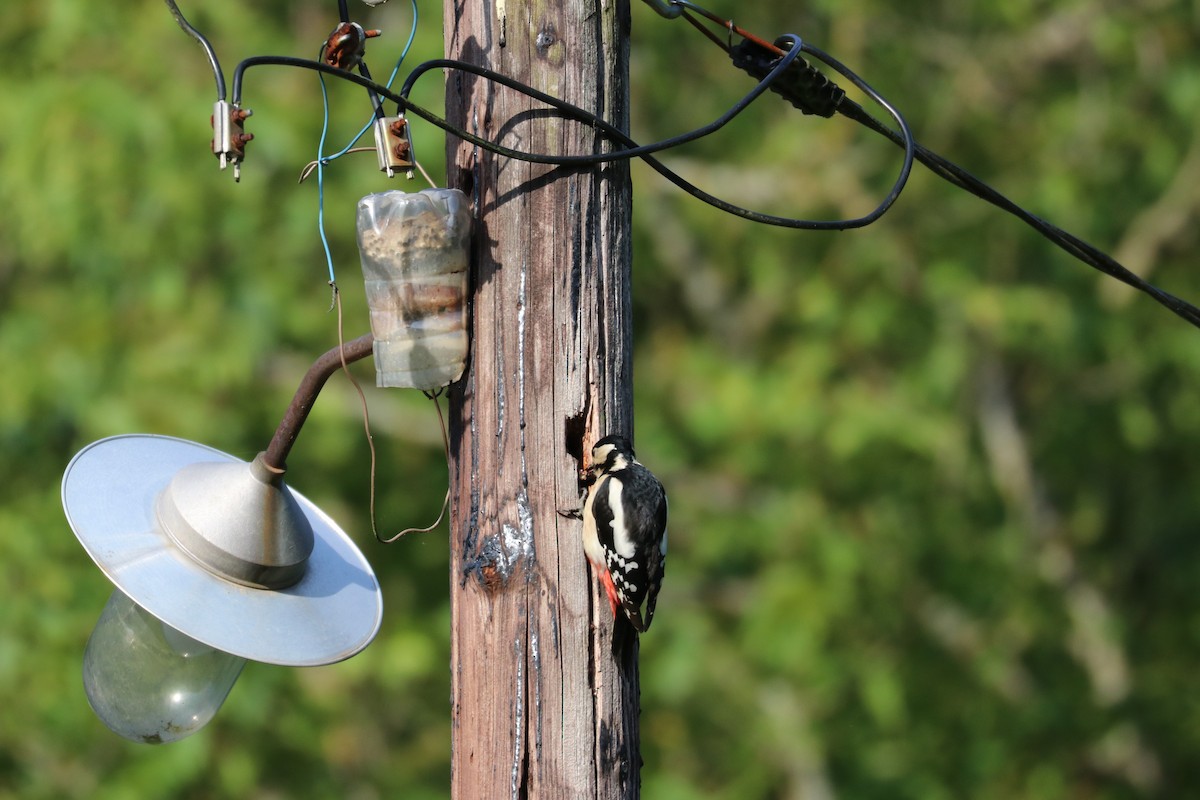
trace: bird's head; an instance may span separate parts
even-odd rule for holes
[[[604,474],[623,469],[635,461],[634,451],[628,439],[618,435],[608,435],[596,442],[591,451],[591,463],[587,471],[593,480]]]

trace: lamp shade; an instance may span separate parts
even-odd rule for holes
[[[63,477],[62,498],[68,522],[85,550],[118,589],[155,618],[206,646],[249,660],[288,666],[315,666],[344,660],[364,649],[378,633],[382,618],[382,600],[379,584],[367,561],[346,534],[312,502],[279,481],[280,488],[312,527],[312,548],[299,579],[283,588],[261,588],[222,577],[180,547],[165,530],[160,518],[164,491],[178,475],[182,479],[193,472],[212,473],[192,465],[242,465],[250,472],[251,464],[210,447],[176,438],[143,433],[106,438],[84,448],[70,462]],[[211,487],[213,508],[209,516],[219,528],[225,513],[233,524],[245,524],[246,508],[239,492],[223,493],[219,487]],[[241,468],[229,468],[234,483],[244,482]]]

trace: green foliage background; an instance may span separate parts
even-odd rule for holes
[[[644,790],[649,798],[1178,798],[1200,787],[1200,608],[1195,454],[1200,446],[1200,334],[1161,308],[1077,264],[1010,218],[918,170],[895,209],[870,229],[838,234],[769,230],[719,214],[635,168],[637,444],[672,492],[672,560],[659,620],[642,647]],[[307,363],[337,341],[316,221],[316,184],[295,185],[320,133],[320,90],[312,74],[264,69],[246,79],[256,141],[238,186],[207,155],[212,84],[205,60],[157,0],[118,4],[17,0],[0,15],[0,301],[0,570],[7,593],[0,610],[0,798],[444,797],[449,783],[447,552],[442,532],[381,548],[368,542],[365,449],[355,396],[340,377],[324,393],[291,461],[294,483],[355,535],[384,583],[386,616],[378,642],[348,663],[308,671],[249,665],[215,723],[186,742],[154,749],[111,736],[89,712],[79,678],[81,652],[109,588],[67,529],[58,499],[60,473],[75,450],[102,436],[143,430],[196,439],[247,458],[264,446]],[[1195,220],[1200,199],[1200,4],[1183,0],[1072,0],[753,3],[712,0],[711,8],[766,36],[794,30],[856,68],[906,114],[920,140],[1179,295],[1200,299]],[[763,209],[818,217],[863,214],[889,182],[898,151],[845,122],[808,119],[771,96],[716,138],[671,155],[670,162],[715,192]],[[750,85],[704,39],[633,4],[633,115],[637,139],[666,136],[711,119]],[[381,459],[379,519],[396,526],[432,519],[445,484],[436,419],[420,395],[369,393]],[[183,9],[213,41],[227,69],[251,53],[314,54],[337,14],[333,2],[203,0]],[[346,302],[347,336],[366,329],[352,225],[355,199],[389,186],[363,155],[330,167],[326,217]],[[389,36],[371,49],[376,72],[408,35],[409,5],[398,0],[361,16]],[[359,90],[331,85],[337,148],[369,110]],[[441,54],[440,5],[418,0],[424,15],[412,61]],[[417,155],[440,176],[442,136],[418,123]],[[432,78],[417,96],[436,108],[441,89]]]

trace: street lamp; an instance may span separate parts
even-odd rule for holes
[[[173,742],[197,731],[217,713],[247,660],[290,666],[320,666],[349,658],[367,646],[379,630],[382,614],[381,591],[371,568],[346,534],[324,512],[284,483],[287,456],[325,380],[343,365],[376,353],[378,385],[435,389],[457,379],[464,369],[467,347],[465,300],[470,218],[467,199],[459,190],[428,190],[417,193],[389,192],[367,196],[360,202],[357,224],[373,332],[328,351],[310,367],[266,450],[248,462],[198,443],[165,436],[140,434],[109,437],[83,448],[69,464],[63,477],[62,500],[68,521],[83,547],[116,587],[88,643],[84,659],[84,686],[92,708],[111,730],[131,740],[150,743]]]
[[[322,385],[341,364],[369,355],[373,339],[369,334],[328,352],[311,367],[267,450],[248,462],[201,444],[165,436],[138,434],[106,438],[84,448],[70,462],[63,477],[62,500],[68,521],[83,547],[116,587],[89,640],[84,659],[84,685],[91,707],[111,730],[135,742],[162,743],[185,738],[208,722],[220,707],[247,660],[290,666],[316,666],[345,660],[364,649],[378,632],[382,617],[381,591],[373,571],[353,542],[323,511],[284,483],[286,457]]]

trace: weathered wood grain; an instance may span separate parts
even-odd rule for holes
[[[451,540],[453,741],[452,786],[457,798],[628,798],[639,794],[637,645],[633,642],[614,657],[611,617],[588,570],[580,542],[580,523],[557,514],[581,505],[577,476],[579,451],[607,433],[632,434],[630,291],[630,181],[626,163],[581,170],[557,169],[498,157],[452,138],[448,146],[449,183],[475,199],[478,223],[473,248],[471,353],[466,374],[451,392],[452,479]],[[496,0],[489,2],[450,1],[445,10],[446,55],[484,65],[627,126],[629,0]],[[447,74],[447,115],[456,123],[488,139],[522,150],[552,153],[590,153],[610,146],[584,125],[560,120],[519,94],[462,72]]]

